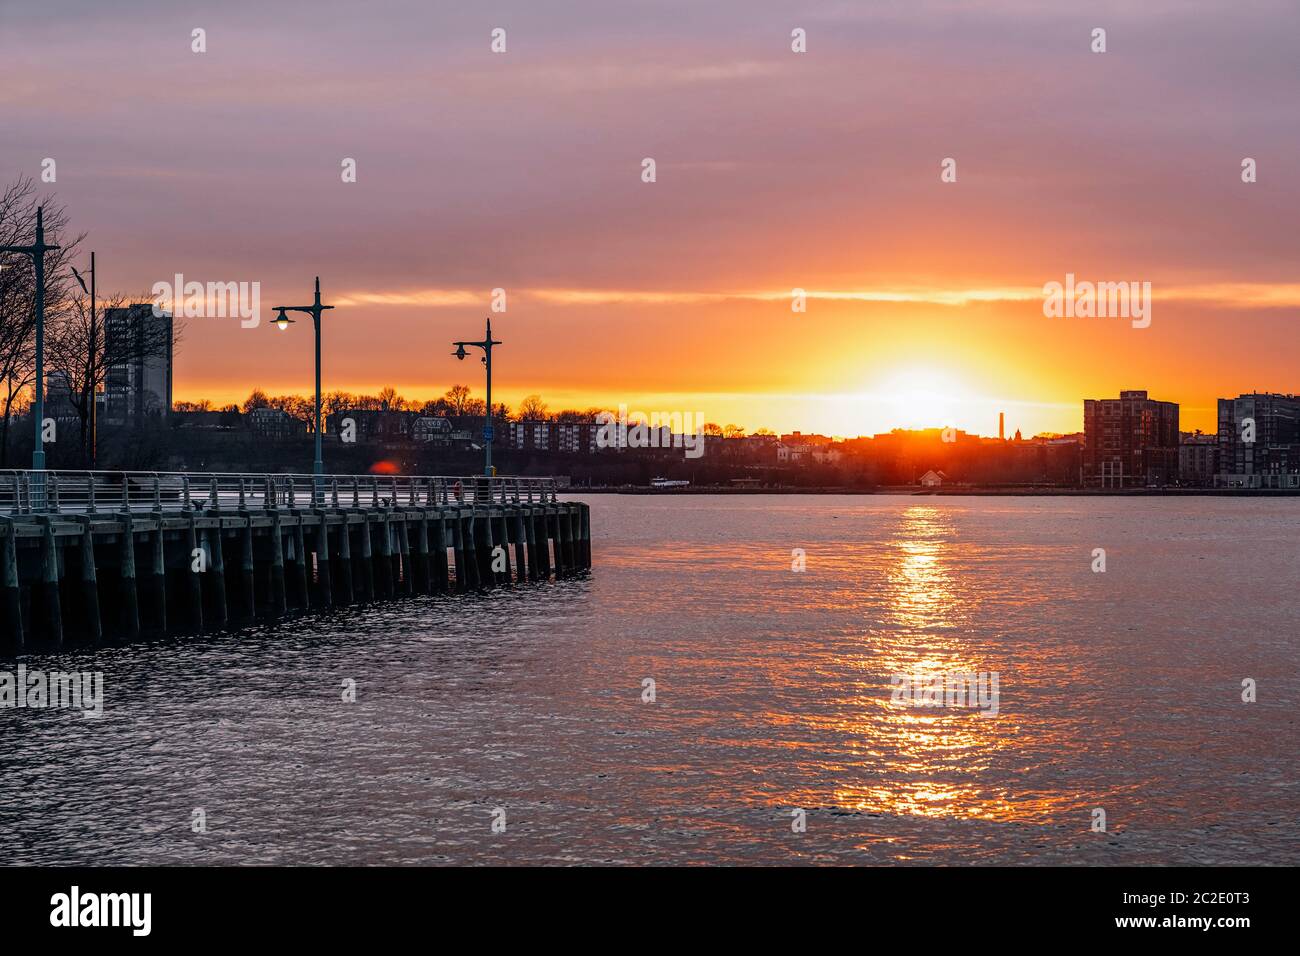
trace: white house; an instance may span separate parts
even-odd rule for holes
[[[939,486],[945,481],[947,476],[942,471],[928,470],[919,480],[920,484],[925,487],[935,487]]]

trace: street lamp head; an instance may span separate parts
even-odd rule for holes
[[[73,267],[71,267],[71,271],[85,294],[89,294],[89,289],[81,274]]]
[[[289,324],[294,324],[294,320],[290,319],[286,314],[286,309],[282,307],[278,309],[278,316],[272,321],[280,331],[286,330]]]
[[[451,353],[457,358],[462,361],[466,358],[467,354],[463,344],[458,344],[457,352]]]

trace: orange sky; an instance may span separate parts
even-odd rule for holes
[[[325,388],[435,397],[456,381],[482,391],[481,366],[451,359],[451,340],[478,336],[494,287],[507,289],[508,312],[497,316],[496,396],[509,403],[539,392],[553,407],[626,404],[640,411],[698,411],[715,422],[851,436],[901,426],[949,425],[993,435],[999,410],[1024,434],[1081,429],[1081,400],[1139,387],[1182,406],[1182,428],[1214,429],[1214,399],[1252,389],[1300,391],[1296,211],[1300,206],[1300,67],[1293,51],[1300,15],[1294,4],[1262,0],[1249,16],[1201,0],[1045,5],[1025,0],[799,7],[773,2],[499,4],[488,11],[410,3],[388,18],[340,0],[321,0],[310,18],[258,4],[141,3],[7,10],[8,44],[0,175],[39,175],[43,157],[59,160],[55,193],[98,254],[101,287],[144,295],[159,280],[261,282],[264,325],[244,330],[234,319],[189,319],[176,359],[175,398],[241,400],[252,388],[306,394],[312,385],[310,322],[282,334],[267,327],[272,304],[307,302],[315,274],[337,309],[326,317]],[[1134,330],[1125,319],[1044,317],[1041,288],[1071,272],[1081,280],[1151,282],[1155,300],[1151,327]],[[207,18],[208,52],[192,54],[188,38],[199,10]],[[508,53],[492,55],[487,38],[497,24],[509,29]],[[1109,52],[1090,52],[1090,30],[1107,27]],[[791,27],[807,29],[808,53],[789,51]],[[807,313],[790,312],[790,289],[810,291]],[[1241,182],[1242,157],[1257,159],[1258,182]],[[357,159],[357,182],[341,182],[341,158]],[[939,181],[944,157],[957,159],[957,182]],[[657,182],[641,182],[642,158],[657,160]],[[132,70],[119,69],[122,49],[134,51]],[[26,76],[43,75],[40,100]]]

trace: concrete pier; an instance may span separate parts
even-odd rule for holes
[[[33,510],[30,472],[0,472],[0,653],[135,640],[142,635],[204,633],[335,605],[350,606],[364,601],[475,591],[576,576],[590,571],[590,516],[586,504],[559,501],[548,479],[337,477],[172,475],[127,473],[45,473],[52,492]],[[207,489],[206,499],[191,495],[191,488]],[[340,488],[353,501],[339,507]],[[95,504],[116,501],[108,511]]]

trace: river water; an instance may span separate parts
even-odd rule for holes
[[[1211,498],[980,498],[879,496],[592,496],[594,576],[478,596],[420,599],[297,619],[281,627],[0,662],[0,667],[103,671],[106,704],[99,720],[66,710],[0,709],[0,861],[7,864],[882,863],[1300,864],[1297,596],[1300,591],[1300,501]],[[997,673],[997,716],[968,707],[915,707],[890,698],[893,675]],[[1257,701],[1242,702],[1243,679],[1255,681]]]

